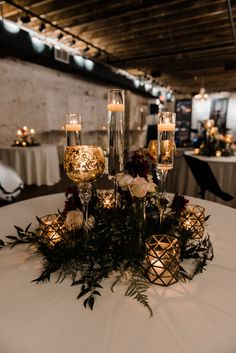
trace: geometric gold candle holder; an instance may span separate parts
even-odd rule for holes
[[[108,189],[104,190],[98,189],[97,191],[98,203],[100,207],[108,209],[114,208],[116,205],[115,194],[114,189]]]
[[[188,205],[184,211],[183,212],[180,219],[180,227],[190,231],[192,232],[192,239],[201,239],[204,234],[205,214],[205,208],[201,206],[197,205]]]
[[[151,283],[164,286],[168,286],[177,282],[179,277],[179,270],[180,248],[178,239],[172,236],[164,234],[160,234],[158,235],[153,235],[148,238],[146,242],[147,252],[146,265],[146,269],[148,278]]]
[[[63,239],[64,232],[63,227],[63,221],[61,216],[57,214],[49,214],[38,219],[39,223],[37,228],[36,230],[37,236],[41,238],[42,242],[46,243],[48,245],[54,245],[58,242]]]

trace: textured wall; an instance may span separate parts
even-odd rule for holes
[[[106,134],[98,134],[95,130],[101,130],[103,126],[107,126],[107,114],[106,110],[107,98],[107,92],[110,87],[106,85],[96,84],[86,81],[77,75],[64,73],[19,60],[7,58],[5,59],[0,59],[0,127],[1,131],[0,140],[0,145],[7,145],[11,144],[15,136],[17,128],[25,125],[33,128],[39,133],[54,130],[60,130],[64,122],[64,115],[70,112],[78,113],[82,115],[83,143],[103,143]],[[129,129],[136,129],[140,124],[140,110],[142,106],[147,106],[148,102],[145,98],[132,94],[128,94]]]

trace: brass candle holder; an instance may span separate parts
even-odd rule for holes
[[[37,236],[41,238],[43,242],[49,245],[53,246],[58,242],[62,240],[64,236],[63,223],[64,223],[61,216],[57,214],[49,214],[47,215],[42,217],[38,219],[39,223],[37,228],[36,231]]]
[[[147,251],[147,275],[150,282],[157,285],[168,286],[177,282],[179,277],[179,270],[180,248],[178,239],[172,236],[165,234],[160,234],[158,235],[153,235],[149,237],[146,243]]]
[[[186,209],[182,214],[180,220],[180,227],[184,228],[192,232],[192,239],[201,239],[204,234],[205,214],[205,208],[201,206],[197,205],[188,205],[187,207],[186,205]]]
[[[100,207],[104,208],[109,209],[116,207],[116,202],[115,193],[114,189],[109,189],[105,190],[97,190],[98,203]]]

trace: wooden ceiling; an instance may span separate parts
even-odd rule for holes
[[[61,32],[60,28],[66,31],[60,40],[65,43],[69,43],[89,57],[94,57],[98,60],[138,75],[147,75],[165,86],[170,86],[180,92],[197,92],[203,84],[208,92],[225,91],[236,91],[236,36],[235,32],[236,12],[236,0],[201,0],[197,1],[185,0],[160,1],[156,0],[80,0],[40,0],[16,0],[12,1],[2,1],[3,17],[13,21],[18,21],[30,12],[31,21],[26,26],[38,31],[43,18],[46,24],[46,29],[41,33],[56,38]],[[51,22],[55,27],[50,26]],[[73,39],[77,39],[74,44]]]

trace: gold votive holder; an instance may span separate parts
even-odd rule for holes
[[[177,282],[179,277],[179,267],[180,251],[180,247],[179,242],[177,238],[170,235],[164,234],[160,234],[158,235],[153,235],[148,238],[146,242],[147,251],[146,264],[147,277],[152,284],[164,286],[168,286]]]
[[[217,150],[215,154],[217,158],[218,157],[221,157],[222,156],[222,152],[219,150]]]
[[[180,220],[180,227],[184,228],[192,233],[192,239],[201,239],[204,234],[205,214],[205,208],[201,206],[197,205],[187,205],[185,210],[182,214]]]
[[[39,223],[37,228],[36,231],[37,236],[41,238],[42,242],[46,243],[48,245],[55,245],[55,244],[63,239],[64,232],[63,229],[63,221],[61,216],[57,214],[49,214],[47,215],[42,217],[38,219]]]
[[[194,154],[197,155],[201,154],[200,153],[200,148],[195,148],[194,150]]]
[[[113,189],[100,190],[102,189],[98,190],[97,189],[98,205],[103,208],[110,209],[116,206],[115,190]]]

